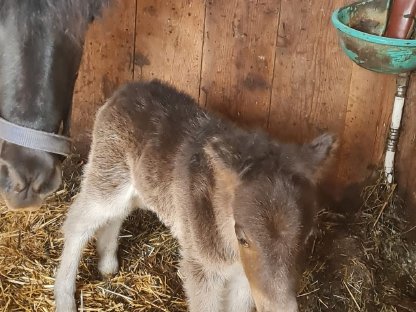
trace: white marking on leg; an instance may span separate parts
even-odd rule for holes
[[[98,229],[107,223],[110,227],[101,235],[112,237],[112,245],[109,249],[108,256],[104,256],[105,261],[110,261],[111,270],[107,266],[105,269],[112,271],[115,265],[113,255],[117,247],[117,234],[123,220],[128,214],[132,208],[134,189],[131,185],[125,185],[104,198],[99,197],[92,191],[93,187],[89,187],[85,184],[78,197],[69,210],[68,215],[63,227],[65,240],[61,263],[56,275],[54,293],[55,291],[56,310],[59,312],[71,312],[76,311],[76,306],[74,298],[76,275],[82,252],[86,244]],[[101,236],[99,245],[102,252],[104,243]]]
[[[88,219],[88,220],[82,217],[82,211],[89,201],[82,201],[81,199],[77,199],[71,207],[63,228],[65,241],[61,262],[56,275],[54,291],[55,295],[56,311],[61,312],[72,312],[76,311],[76,305],[74,297],[76,276],[78,267],[82,252],[87,242],[91,238],[100,222],[104,223],[106,221],[98,217],[94,220]]]
[[[97,232],[97,249],[100,259],[99,258],[98,268],[100,272],[103,276],[110,275],[117,273],[118,269],[117,249],[118,247],[118,237],[121,226],[123,222],[123,219],[116,219],[101,227]]]

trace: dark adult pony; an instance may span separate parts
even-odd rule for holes
[[[101,13],[102,8],[108,4],[109,0],[0,0],[0,193],[10,209],[38,208],[46,197],[57,189],[61,183],[61,162],[70,152],[69,123],[74,86],[81,59],[83,45],[88,24]]]

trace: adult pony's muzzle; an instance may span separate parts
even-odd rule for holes
[[[12,143],[2,142],[2,148],[0,154],[0,194],[9,210],[21,211],[26,210],[34,210],[40,208],[45,198],[57,190],[61,184],[62,179],[61,175],[61,161],[58,157],[49,153],[18,146]]]

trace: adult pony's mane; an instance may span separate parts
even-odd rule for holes
[[[100,16],[103,8],[109,5],[112,0],[0,0],[0,23],[5,23],[10,18],[16,19],[23,28],[19,30],[27,35],[32,32],[36,32],[40,25],[47,25],[53,31],[63,32],[70,38],[76,41],[82,41],[87,25],[95,18]]]

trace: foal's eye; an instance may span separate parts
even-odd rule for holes
[[[247,239],[241,238],[238,239],[239,244],[243,247],[248,248],[249,246],[248,242],[245,240]]]
[[[240,226],[236,224],[235,227],[235,231],[237,238],[238,241],[241,246],[247,248],[249,247],[249,244],[244,231],[241,226]]]

